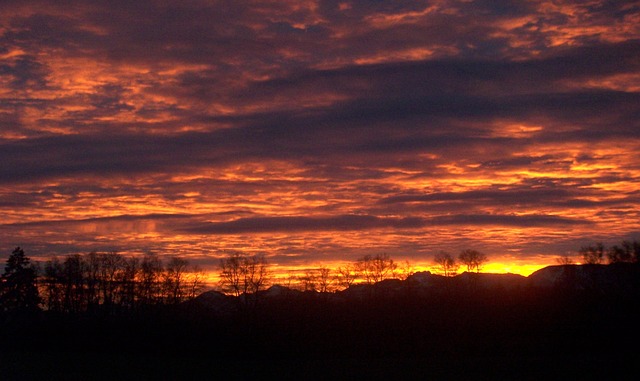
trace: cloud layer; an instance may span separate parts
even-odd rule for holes
[[[482,249],[497,261],[550,264],[554,255],[565,254],[595,240],[612,241],[640,237],[640,5],[624,2],[381,1],[92,1],[67,3],[4,1],[0,6],[0,211],[0,239],[7,252],[19,244],[36,257],[90,250],[149,251],[188,255],[207,265],[227,250],[265,251],[283,265],[349,260],[365,252],[382,251],[418,262],[429,261],[436,250]]]

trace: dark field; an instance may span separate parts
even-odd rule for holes
[[[637,380],[640,372],[638,293],[636,287],[577,289],[564,287],[540,288],[519,286],[509,287],[485,287],[448,282],[428,290],[407,282],[393,281],[335,294],[287,291],[274,295],[265,295],[249,303],[238,298],[219,296],[216,302],[202,298],[177,306],[165,306],[120,316],[75,315],[41,312],[34,315],[6,317],[2,329],[1,380],[86,380],[277,379],[320,379],[324,380],[389,379],[547,380],[554,379]]]

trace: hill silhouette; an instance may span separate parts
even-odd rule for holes
[[[551,379],[632,379],[639,374],[638,329],[640,314],[636,311],[640,295],[640,265],[621,263],[609,265],[573,265],[549,266],[526,277],[512,274],[464,273],[454,277],[445,277],[427,272],[416,273],[403,281],[391,279],[368,285],[356,285],[335,293],[304,292],[277,285],[255,295],[230,296],[214,291],[205,292],[189,302],[126,316],[59,315],[46,313],[6,320],[2,326],[3,348],[1,352],[2,379],[57,379],[147,379],[192,379],[196,377],[231,379],[398,379],[507,379],[528,380]]]

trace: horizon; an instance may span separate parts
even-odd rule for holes
[[[10,0],[0,4],[0,215],[0,244],[7,257],[14,247],[21,246],[32,260],[93,252],[181,256],[213,275],[226,252],[263,253],[280,272],[352,262],[365,255],[387,254],[398,262],[429,269],[438,251],[479,250],[489,258],[483,271],[528,275],[564,256],[579,262],[579,248],[599,242],[609,245],[640,239],[640,12],[638,4],[604,2],[540,1],[504,4],[484,1],[386,2],[346,1],[177,3],[149,0],[115,4],[83,0],[75,7],[38,0]]]
[[[554,262],[543,265],[535,265],[527,264],[523,265],[499,263],[492,262],[490,258],[476,270],[469,270],[456,258],[456,270],[447,275],[444,274],[442,267],[434,262],[413,263],[406,261],[402,262],[390,257],[397,267],[385,279],[402,279],[418,273],[425,272],[446,277],[453,277],[467,273],[494,274],[509,274],[527,277],[539,270],[552,266],[571,265],[582,266],[584,263],[576,258],[563,257],[562,259],[569,263],[560,263],[560,256]],[[299,288],[304,281],[304,278],[314,274],[322,268],[329,270],[329,284],[331,288],[337,290],[341,288],[338,281],[338,268],[353,265],[357,262],[314,263],[303,266],[282,266],[267,261],[266,264],[268,269],[267,288],[275,285],[295,288]],[[220,291],[222,287],[221,282],[221,270],[219,266],[215,269],[206,269],[187,263],[186,274],[201,273],[203,291],[215,290]],[[41,271],[48,261],[55,259],[63,261],[65,257],[34,258],[27,256],[37,267]],[[353,284],[368,284],[369,282],[357,276]],[[116,254],[127,257],[141,257],[137,255],[129,255],[121,253]],[[68,255],[78,254],[84,257],[87,253],[72,253]],[[610,264],[603,259],[602,265]],[[166,258],[160,256],[160,260],[164,261]],[[93,252],[99,254],[110,254],[104,253]],[[39,273],[40,277],[44,273]]]

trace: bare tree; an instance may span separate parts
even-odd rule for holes
[[[367,283],[371,284],[379,282],[385,279],[392,278],[395,276],[395,271],[397,268],[397,264],[386,254],[373,256],[367,255],[359,259],[356,263],[356,268],[363,280]]]
[[[328,292],[331,290],[331,286],[332,280],[330,276],[331,275],[331,271],[328,267],[322,266],[317,270],[318,272],[318,291],[323,293]]]
[[[198,266],[194,266],[188,275],[188,290],[186,295],[187,299],[192,299],[196,297],[202,290],[204,285],[205,275],[204,271]]]
[[[402,266],[400,266],[398,271],[398,275],[401,280],[405,280],[415,273],[415,271],[414,267],[409,261],[405,261]]]
[[[171,257],[166,266],[164,274],[164,281],[165,297],[170,304],[177,304],[181,302],[185,295],[185,281],[188,263],[186,259],[178,257]]]
[[[604,245],[599,242],[594,245],[584,246],[580,248],[579,252],[582,256],[585,263],[588,264],[598,264],[602,263],[605,251]]]
[[[556,263],[560,265],[570,265],[575,263],[574,261],[569,255],[565,254],[556,258]]]
[[[348,263],[343,266],[337,267],[337,273],[336,280],[339,286],[345,288],[349,288],[355,281],[357,277],[357,270],[355,264]]]
[[[101,279],[100,283],[102,292],[102,299],[103,307],[110,310],[118,301],[118,293],[119,283],[124,262],[123,257],[116,252],[110,252],[105,254],[100,255],[101,262],[100,269],[100,277]]]
[[[249,291],[255,295],[269,284],[270,278],[270,274],[265,254],[256,254],[247,258],[246,265],[247,270],[245,273],[246,278],[245,282],[249,284]]]
[[[44,290],[44,302],[47,310],[56,311],[62,311],[64,303],[64,288],[63,284],[64,274],[64,270],[63,265],[57,257],[55,257],[45,263],[44,268],[44,279],[41,280]]]
[[[142,258],[138,275],[138,298],[140,299],[141,303],[147,305],[160,303],[162,294],[161,281],[163,270],[163,265],[156,253],[147,253]]]
[[[304,274],[298,277],[299,282],[303,291],[315,291],[323,293],[329,292],[332,287],[333,280],[331,276],[331,270],[325,266],[318,267],[320,268],[307,269]]]
[[[624,240],[623,245],[625,245],[625,243],[631,247],[632,257],[632,261],[635,263],[640,263],[640,242],[639,242],[635,240],[633,242],[625,241]]]
[[[250,256],[246,254],[238,252],[232,252],[220,261],[220,278],[223,291],[228,292],[236,296],[247,294],[255,294],[264,289],[269,282],[270,275],[266,258],[264,254],[258,254]]]
[[[237,252],[229,253],[226,258],[221,259],[220,264],[220,278],[223,291],[233,294],[236,297],[248,292],[248,285],[245,281],[245,273],[246,269],[245,267],[246,257],[243,253]]]
[[[82,266],[87,303],[87,308],[92,309],[97,308],[100,304],[101,273],[102,265],[103,265],[101,256],[97,252],[92,252],[84,257],[84,266]]]
[[[63,264],[63,269],[62,280],[64,289],[63,298],[63,310],[73,313],[78,313],[84,311],[86,308],[85,292],[83,274],[84,261],[82,256],[78,254],[67,256]]]
[[[627,241],[623,241],[621,246],[615,245],[609,248],[606,253],[609,263],[632,262],[634,257],[633,248],[631,243]]]
[[[299,281],[301,285],[303,291],[317,291],[317,282],[318,278],[315,269],[308,269],[303,275],[299,276]]]
[[[444,251],[440,251],[439,253],[434,256],[434,261],[442,271],[444,276],[447,277],[454,276],[458,270],[459,266],[454,257],[449,253]]]
[[[476,250],[467,249],[460,252],[458,259],[461,263],[467,267],[467,271],[471,272],[475,269],[476,272],[479,272],[483,264],[487,262],[488,259],[486,255]]]
[[[140,258],[132,256],[123,259],[122,266],[122,270],[119,277],[120,288],[119,293],[119,306],[124,309],[132,310],[135,306],[137,297],[137,281],[139,273],[141,270]]]

